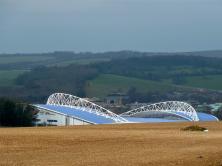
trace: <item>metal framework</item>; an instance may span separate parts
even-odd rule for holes
[[[132,116],[138,113],[143,112],[153,111],[169,113],[176,115],[177,115],[186,119],[190,121],[199,121],[198,115],[197,114],[194,108],[190,105],[188,103],[176,101],[165,101],[167,102],[162,102],[149,105],[144,106],[136,109],[131,110],[120,115],[123,116]]]
[[[59,93],[55,93],[48,97],[47,104],[50,105],[64,106],[72,108],[80,109],[80,110],[96,114],[111,119],[117,123],[123,123],[128,122],[127,120],[116,114],[96,104],[86,100],[69,94]]]

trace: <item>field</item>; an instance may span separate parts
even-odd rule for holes
[[[119,91],[123,92],[127,92],[127,90],[131,87],[135,87],[138,91],[143,92],[161,91],[162,92],[174,89],[177,87],[170,79],[157,82],[158,81],[153,81],[127,77],[109,74],[102,74],[93,80],[89,81],[86,88],[87,96],[91,97],[92,96],[104,97],[105,96],[110,93]],[[185,77],[185,81],[184,84],[181,84],[180,87],[187,88],[202,88],[214,90],[222,90],[222,75],[216,75],[212,76],[199,76]]]
[[[131,166],[137,165],[141,166],[152,165],[185,165],[183,166],[191,165],[202,166],[207,165],[222,166],[222,148],[221,144],[222,136],[222,124],[218,122],[202,123],[200,125],[208,128],[210,132],[193,132],[181,131],[180,128],[190,125],[190,123],[173,123],[151,124],[137,124],[115,125],[81,126],[68,127],[24,128],[0,128],[0,165],[45,165],[68,165],[83,166],[87,165],[96,166],[118,166],[122,165]]]
[[[202,88],[217,90],[222,90],[222,83],[221,85],[222,79],[222,75],[216,75],[212,76],[201,76],[191,77],[187,77],[186,80],[185,84],[186,86]]]
[[[114,75],[108,74],[103,74],[101,75],[95,79],[89,82],[87,88],[86,87],[87,96],[92,96],[103,97],[110,93],[119,91],[119,90],[123,92],[127,92],[127,91],[130,87],[134,87],[137,88],[138,91],[146,92],[151,91],[159,91],[157,90],[163,91],[168,90],[173,88],[174,87],[168,84],[155,82],[155,81],[144,80],[135,78],[131,78],[127,77]]]

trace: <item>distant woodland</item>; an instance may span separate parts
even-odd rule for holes
[[[32,102],[45,102],[47,98],[51,93],[60,92],[70,93],[82,97],[103,97],[109,93],[116,91],[124,92],[130,95],[131,102],[139,101],[144,102],[149,102],[178,98],[182,100],[199,100],[202,102],[213,102],[222,100],[222,96],[221,92],[222,88],[221,84],[222,78],[222,58],[219,58],[219,51],[216,57],[212,56],[199,56],[198,53],[192,54],[188,53],[178,54],[171,54],[167,53],[163,54],[134,52],[128,51],[120,52],[94,53],[86,53],[58,52],[45,54],[5,55],[0,55],[0,59],[5,60],[0,62],[0,75],[7,78],[11,75],[12,79],[7,82],[0,82],[0,96],[14,98]],[[17,57],[16,61],[13,57]]]

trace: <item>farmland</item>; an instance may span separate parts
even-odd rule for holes
[[[222,148],[221,144],[222,134],[222,126],[220,122],[199,123],[199,125],[209,128],[209,132],[189,132],[179,130],[183,127],[190,125],[190,123],[135,124],[114,125],[80,126],[67,127],[11,128],[0,128],[0,165],[76,165],[101,165],[105,166],[134,165],[139,165],[143,166],[148,165],[211,165],[220,166],[222,163]]]
[[[86,88],[87,96],[94,96],[103,97],[109,94],[110,93],[119,91],[126,92],[130,87],[134,87],[138,89],[138,90],[142,92],[155,91],[163,91],[173,89],[173,86],[169,85],[171,84],[159,83],[155,81],[146,80],[121,76],[109,74],[102,74],[93,80],[89,81],[89,82]]]
[[[195,100],[199,100],[202,102],[220,102],[221,98],[218,90],[222,90],[221,82],[222,80],[222,60],[219,58],[215,58],[191,56],[178,56],[174,55],[168,56],[144,56],[143,54],[130,52],[83,53],[61,52],[53,52],[55,53],[29,54],[0,55],[0,96],[8,96],[19,97],[25,100],[33,98],[34,103],[38,99],[42,99],[56,91],[71,93],[84,97],[94,97],[103,98],[111,93],[120,92],[134,92],[130,95],[135,97],[130,102],[138,101],[141,102],[151,102],[163,100],[173,100],[177,99],[184,100],[190,99]],[[89,77],[82,77],[85,70],[93,71],[94,74]],[[204,88],[207,95],[201,95],[198,88]],[[218,94],[209,95],[212,90],[216,90]],[[28,74],[22,75],[25,71],[30,71]],[[82,70],[80,71],[80,65]]]
[[[207,76],[203,76],[187,77],[185,80],[185,84],[186,86],[202,88],[217,90],[222,90],[222,83],[221,85],[222,79],[222,75],[215,75],[211,76],[209,75]]]

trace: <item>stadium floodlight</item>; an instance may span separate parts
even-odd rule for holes
[[[122,117],[127,116],[131,117],[139,113],[153,111],[173,114],[184,118],[190,121],[199,121],[199,119],[197,113],[193,107],[187,103],[178,101],[165,101],[167,102],[162,102],[148,105],[138,108],[131,110],[127,112],[121,114]]]
[[[114,121],[117,123],[124,123],[128,122],[126,119],[104,108],[96,104],[84,99],[69,94],[61,93],[55,93],[51,95],[50,95],[47,101],[47,104],[50,105],[64,106],[72,108],[80,109],[80,110],[96,114],[97,115],[112,119]]]

